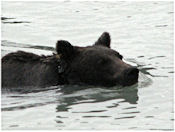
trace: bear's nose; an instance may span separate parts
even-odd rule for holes
[[[126,68],[128,69],[124,70],[124,75],[123,82],[126,84],[124,85],[128,85],[134,83],[138,81],[138,77],[139,69],[138,71],[137,67],[129,67],[131,68]]]
[[[138,75],[139,71],[137,68],[138,67],[131,67],[127,69],[123,72],[125,72],[125,76],[128,77],[130,77]]]

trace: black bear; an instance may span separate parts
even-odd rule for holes
[[[2,87],[15,87],[32,86],[43,87],[59,85],[68,84],[82,84],[104,86],[110,86],[119,85],[126,86],[131,85],[137,83],[139,70],[137,68],[123,62],[122,59],[123,57],[116,51],[110,48],[110,43],[111,41],[109,33],[104,32],[95,43],[91,46],[84,47],[72,46],[68,41],[62,40],[57,41],[56,46],[56,52],[58,53],[48,56],[43,56],[45,55],[40,56],[32,53],[22,52],[24,51],[19,51],[5,55],[2,59]]]

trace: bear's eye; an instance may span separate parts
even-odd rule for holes
[[[123,58],[123,56],[118,53],[116,53],[116,56],[120,59],[122,60]]]
[[[108,61],[105,59],[99,59],[97,62],[98,64],[103,65],[107,63]]]
[[[118,56],[122,61],[123,57],[123,56],[119,54]]]

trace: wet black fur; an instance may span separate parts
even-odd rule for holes
[[[2,87],[13,87],[34,86],[45,87],[50,86],[54,86],[62,84],[88,84],[93,85],[112,86],[118,84],[127,84],[127,79],[124,78],[124,74],[127,69],[131,67],[131,66],[127,64],[122,61],[122,57],[117,51],[110,49],[110,43],[111,41],[109,33],[104,32],[95,43],[95,44],[91,46],[83,47],[72,46],[68,41],[62,40],[57,41],[56,46],[56,52],[58,53],[48,56],[43,56],[45,55],[40,56],[35,54],[22,51],[19,51],[5,55],[2,59]],[[129,85],[136,83],[138,78],[137,72],[136,75],[132,76],[133,80],[129,80]]]
[[[41,86],[41,87],[57,85],[62,84],[64,84],[64,81],[60,75],[58,75],[58,65],[60,65],[60,63],[59,59],[56,58],[56,55],[46,56],[40,56],[32,53],[28,53],[23,51],[19,51],[17,52],[8,54],[2,58],[2,87],[11,87],[30,86]]]

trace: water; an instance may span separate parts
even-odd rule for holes
[[[11,90],[7,89],[2,90],[2,129],[54,129],[69,130],[92,129],[99,130],[103,129],[120,130],[173,130],[174,115],[173,108],[173,73],[174,75],[173,65],[173,2],[81,2],[77,2],[66,1],[62,2],[2,2],[2,17],[6,17],[2,22],[2,56],[10,52],[20,50],[28,51],[34,53],[47,55],[52,53],[54,49],[56,41],[60,39],[66,39],[74,45],[81,46],[86,46],[94,43],[103,31],[107,31],[111,34],[112,42],[111,47],[119,52],[123,55],[126,62],[136,66],[140,69],[139,83],[132,86],[123,88],[118,86],[109,88],[86,86],[68,86],[66,85],[54,87],[49,87],[44,89],[38,88],[24,88],[26,89],[17,88]]]

